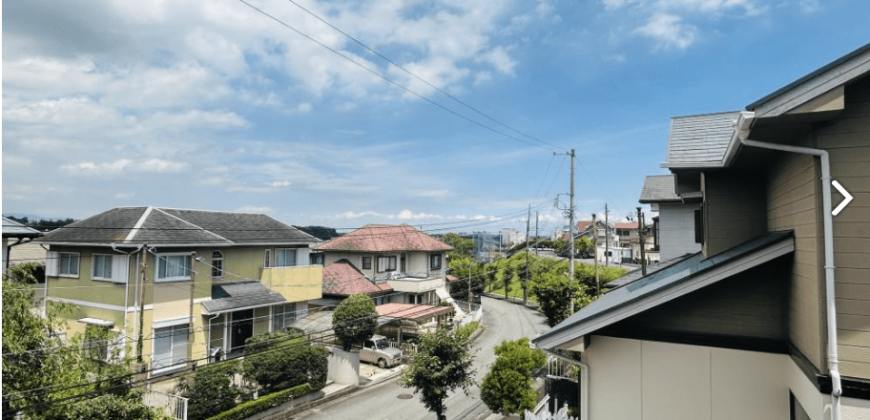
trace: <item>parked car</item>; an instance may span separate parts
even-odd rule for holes
[[[363,342],[363,347],[360,352],[360,360],[366,362],[376,364],[382,368],[392,367],[400,363],[402,355],[401,349],[391,347],[386,338],[381,335],[375,335]]]

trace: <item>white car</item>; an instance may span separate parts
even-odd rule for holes
[[[363,347],[360,352],[360,360],[369,363],[376,364],[382,368],[392,367],[400,363],[402,356],[401,350],[390,346],[385,337],[380,335],[375,335],[363,342]]]

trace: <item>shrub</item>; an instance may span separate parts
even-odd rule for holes
[[[315,389],[320,389],[325,385],[328,368],[327,350],[307,344],[297,331],[266,334],[249,339],[242,365],[242,374],[247,379],[256,382],[266,392],[273,392],[307,383]]]
[[[210,418],[208,420],[242,420],[271,408],[279,406],[293,399],[313,392],[315,389],[308,384],[302,384],[294,387],[263,396],[255,400],[245,402],[239,405]]]
[[[183,377],[177,388],[180,395],[189,399],[188,418],[192,420],[198,420],[205,419],[227,410],[236,405],[238,399],[245,399],[249,396],[233,384],[233,376],[238,373],[239,367],[237,361],[227,361],[198,368],[193,377]]]
[[[112,420],[116,419],[139,420],[172,420],[161,411],[144,405],[141,400],[141,394],[137,392],[132,392],[127,396],[120,396],[111,394],[103,395],[72,404],[63,410],[61,415],[53,418],[58,420],[67,419]]]
[[[469,338],[480,326],[479,322],[471,322],[463,326],[460,326],[457,330],[457,335]]]
[[[374,304],[370,298],[364,294],[357,294],[349,297],[340,303],[333,314],[333,327],[335,334],[341,341],[345,351],[350,351],[354,345],[358,345],[373,335],[377,326],[377,312]]]
[[[504,341],[493,349],[498,357],[485,377],[481,385],[481,398],[492,411],[505,415],[513,413],[520,413],[524,410],[533,408],[537,400],[537,395],[532,377],[532,371],[546,364],[546,356],[541,350],[529,348],[529,338],[523,338],[513,341]]]

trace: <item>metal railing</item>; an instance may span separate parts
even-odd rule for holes
[[[145,405],[163,410],[166,415],[178,420],[187,420],[188,410],[188,398],[183,397],[154,390],[146,390],[142,398]]]

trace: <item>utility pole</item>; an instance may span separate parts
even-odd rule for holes
[[[530,230],[530,203],[527,215],[527,224],[526,235],[527,239],[526,244],[526,268],[524,276],[526,280],[523,285],[523,305],[525,306],[527,303],[528,296],[529,270],[529,250],[530,236],[529,238]]]
[[[471,315],[472,311],[472,297],[473,299],[472,290],[472,276],[471,265],[469,265],[468,278],[468,314]]]
[[[574,265],[575,245],[574,247],[575,211],[574,201],[575,195],[575,150],[571,149],[567,154],[570,158],[570,203],[567,210],[569,218],[569,283],[573,285],[574,279]],[[572,297],[570,307],[570,312],[574,314],[574,305]],[[556,201],[558,202],[558,196]]]
[[[637,211],[638,215],[637,219],[638,221],[638,230],[639,238],[638,242],[640,247],[640,254],[642,273],[643,277],[647,275],[647,269],[645,257],[645,252],[644,223],[643,214],[641,210],[641,207],[637,207]]]
[[[594,254],[594,265],[596,285],[596,295],[600,297],[600,283],[598,266],[597,247],[597,241],[598,237],[597,233],[598,231],[596,214],[592,214],[592,230],[593,236]]]
[[[536,242],[537,244],[538,236],[538,225],[539,213],[540,212],[536,211],[536,225],[535,230],[536,238]],[[539,254],[538,250],[539,246],[536,246],[536,256],[539,255]]]
[[[606,202],[605,205],[605,246],[606,244],[605,251],[605,266],[609,266],[609,258],[610,254],[609,245],[609,226],[608,215],[609,211]]]

